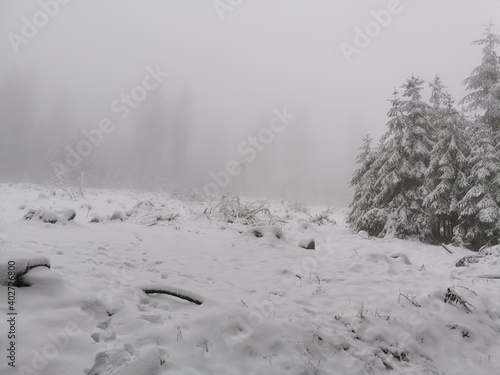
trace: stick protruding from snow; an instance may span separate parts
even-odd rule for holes
[[[441,246],[445,249],[445,250],[451,254],[453,254],[453,253],[443,242]]]

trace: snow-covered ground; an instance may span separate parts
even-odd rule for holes
[[[16,319],[15,368],[8,366],[8,288],[0,285],[0,374],[98,375],[215,374],[303,375],[310,374],[500,374],[500,248],[491,248],[478,254],[454,247],[451,254],[441,247],[393,239],[375,239],[352,233],[345,224],[342,210],[331,210],[329,218],[336,223],[313,224],[309,218],[327,209],[283,202],[265,202],[274,218],[273,225],[254,229],[237,221],[228,223],[211,203],[164,194],[117,191],[87,191],[85,199],[71,200],[64,192],[47,187],[0,184],[0,269],[5,273],[9,259],[21,267],[28,258],[52,266],[31,268],[19,281],[29,286],[16,288]],[[160,289],[180,288],[204,303],[196,304],[169,295],[144,293],[141,286],[154,284]],[[308,241],[315,240],[316,250],[307,250],[297,245]],[[459,259],[477,255],[462,267],[455,266]],[[59,219],[54,225],[38,218],[42,216]],[[74,209],[77,217],[68,222],[68,209]],[[97,214],[103,222],[88,223]],[[31,209],[32,220],[22,220]],[[263,212],[260,219],[269,220]]]

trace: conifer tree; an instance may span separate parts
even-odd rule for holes
[[[432,91],[431,92],[430,102],[433,106],[434,111],[436,116],[443,108],[443,104],[447,99],[446,86],[443,84],[439,75],[436,75],[434,82],[429,84]]]
[[[429,123],[432,108],[422,100],[421,93],[423,81],[413,76],[402,86],[404,90],[403,97],[399,98],[397,92],[392,102],[392,107],[389,112],[388,132],[383,136],[379,152],[379,158],[374,165],[378,171],[376,184],[382,188],[375,199],[375,207],[386,210],[388,217],[384,232],[390,231],[401,237],[416,235],[422,238],[428,237],[428,218],[422,206],[423,201],[422,197],[426,195],[424,179],[429,163],[431,150],[434,144],[431,138],[432,132]]]
[[[363,144],[360,148],[360,153],[357,157],[356,162],[359,167],[355,172],[349,185],[354,188],[354,195],[352,203],[350,205],[350,212],[348,217],[348,221],[353,228],[357,230],[367,230],[369,234],[374,235],[378,234],[382,228],[377,228],[376,222],[372,220],[366,215],[373,207],[373,201],[376,195],[376,188],[375,184],[376,178],[375,170],[372,166],[376,159],[376,153],[372,148],[372,138],[368,133],[363,139]]]
[[[469,92],[460,102],[466,104],[466,109],[473,111],[479,110],[485,112],[481,114],[481,121],[491,127],[496,133],[500,132],[500,59],[496,51],[500,43],[500,36],[492,32],[493,25],[490,22],[485,29],[484,38],[473,42],[474,45],[482,46],[482,50],[483,56],[481,64],[473,70],[470,76],[463,82]]]
[[[359,166],[351,182],[355,191],[348,222],[357,230],[364,229],[372,235],[385,235],[391,232],[400,237],[418,237],[424,240],[452,241],[473,248],[500,243],[500,60],[496,50],[500,44],[500,37],[492,32],[492,25],[488,24],[483,38],[473,43],[482,47],[483,58],[481,63],[463,83],[469,92],[461,102],[467,111],[476,111],[473,123],[457,109],[438,75],[430,86],[432,91],[429,105],[422,100],[421,94],[423,81],[413,76],[402,87],[404,91],[402,97],[395,91],[388,116],[388,128],[375,151],[371,146],[371,139],[366,139],[357,160]]]
[[[432,125],[435,129],[435,136],[436,142],[430,154],[430,160],[425,179],[426,189],[429,193],[425,196],[423,204],[431,218],[432,236],[433,240],[450,241],[453,236],[453,229],[458,223],[459,212],[458,203],[463,197],[467,184],[467,160],[468,148],[466,142],[465,133],[468,124],[466,119],[455,109],[450,95],[442,91],[444,87],[437,83],[437,79],[432,87],[434,92],[430,99],[435,103]]]
[[[498,203],[500,199],[500,154],[495,144],[492,128],[480,121],[475,121],[472,130],[471,151],[469,162],[470,173],[469,182],[470,187],[463,198],[458,204],[461,222],[457,235],[462,237],[468,247],[477,248],[485,244],[497,245],[500,234],[500,209]]]
[[[481,111],[476,116],[475,122],[470,126],[469,139],[471,153],[468,164],[470,171],[468,178],[469,189],[459,204],[461,224],[457,231],[457,237],[462,237],[467,245],[474,248],[478,248],[485,244],[498,244],[500,220],[500,93],[500,59],[496,50],[500,45],[500,36],[492,32],[493,25],[491,23],[486,26],[483,38],[474,42],[474,44],[482,47],[483,58],[481,63],[463,83],[469,92],[462,101],[470,111]]]

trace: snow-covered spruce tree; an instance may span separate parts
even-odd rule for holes
[[[417,236],[422,239],[428,239],[431,235],[428,215],[423,208],[423,198],[428,194],[424,181],[429,164],[431,151],[434,145],[432,138],[432,130],[429,123],[432,113],[430,105],[423,101],[421,95],[423,80],[413,76],[402,86],[404,92],[401,99],[396,92],[389,113],[388,131],[382,138],[378,153],[378,157],[373,166],[377,172],[376,186],[381,187],[374,201],[374,207],[385,212],[388,217],[384,228],[380,235],[390,232],[399,237]]]
[[[460,236],[466,245],[476,249],[484,245],[493,245],[499,243],[500,233],[500,152],[494,141],[494,131],[490,126],[481,121],[475,121],[469,133],[471,137],[471,151],[468,164],[470,169],[469,182],[469,188],[462,200],[458,204],[461,222],[456,232],[457,240]]]
[[[482,112],[481,117],[481,121],[491,127],[496,133],[500,132],[500,59],[495,49],[500,45],[500,36],[492,32],[493,25],[491,23],[485,27],[484,38],[473,42],[474,45],[482,46],[482,50],[483,56],[481,64],[473,70],[470,76],[463,82],[469,92],[462,100],[461,103],[465,104],[467,110],[472,111],[480,110]]]
[[[464,239],[465,244],[473,248],[478,248],[486,244],[495,244],[499,242],[500,230],[500,115],[500,59],[496,51],[500,44],[500,36],[492,32],[493,24],[486,25],[483,39],[478,40],[472,43],[481,46],[483,57],[481,63],[463,83],[469,92],[461,101],[469,111],[478,111],[475,121],[469,128],[470,157],[468,163],[469,172],[468,179],[469,187],[463,199],[459,202],[460,216],[460,225],[456,231],[456,240]]]
[[[434,117],[438,116],[442,113],[445,108],[443,105],[448,98],[446,97],[448,96],[446,90],[447,87],[443,84],[439,75],[436,75],[434,80],[432,83],[428,83],[431,89],[431,93],[430,102],[433,106],[434,111],[433,116]]]
[[[453,101],[448,93],[444,92],[444,87],[440,82],[438,76],[432,85],[432,91],[431,101],[434,105],[431,124],[434,129],[435,144],[430,154],[430,160],[425,179],[425,189],[428,193],[423,200],[423,205],[429,215],[433,240],[450,242],[453,237],[453,230],[458,223],[459,213],[458,203],[463,197],[468,186],[467,181],[467,165],[468,147],[466,139],[467,121],[453,106]]]
[[[375,184],[376,180],[376,169],[372,167],[377,157],[376,151],[372,147],[372,138],[368,133],[363,140],[363,144],[360,148],[360,154],[357,156],[356,161],[358,168],[353,175],[350,186],[354,188],[354,194],[353,199],[350,205],[350,211],[348,217],[348,222],[355,231],[365,230],[371,235],[378,235],[382,230],[385,224],[385,220],[380,220],[380,216],[374,211],[376,210],[373,206],[375,198],[377,194],[377,188]],[[386,217],[382,214],[382,218]]]

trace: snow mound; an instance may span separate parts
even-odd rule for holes
[[[28,221],[32,220],[33,221],[40,221],[46,223],[54,224],[63,222],[63,219],[53,211],[47,208],[40,208],[38,209],[29,209],[27,213],[24,215],[23,219]]]
[[[267,237],[267,238],[272,237],[276,238],[280,240],[285,240],[283,231],[282,230],[279,226],[257,226],[247,230],[242,234],[245,236],[258,238]]]
[[[181,216],[181,213],[185,214],[185,207],[176,200],[170,200],[167,208],[165,203],[158,202],[154,203],[148,200],[146,201],[141,201],[135,205],[132,209],[127,212],[127,217],[135,223],[150,226],[159,224],[161,222],[173,222]]]
[[[74,220],[76,217],[76,212],[75,210],[70,208],[68,208],[60,210],[57,212],[59,216],[63,218],[66,222]]]
[[[500,246],[496,246],[483,249],[476,254],[471,255],[467,255],[457,260],[454,265],[460,269],[459,274],[463,277],[477,277],[485,279],[492,279],[490,280],[500,279]]]
[[[45,223],[56,224],[58,223],[65,224],[72,220],[76,217],[76,213],[74,209],[63,209],[58,211],[57,213],[50,209],[45,207],[37,209],[29,209],[23,217],[24,220],[29,221],[37,221]]]
[[[126,220],[126,216],[124,212],[117,210],[118,211],[114,211],[112,215],[110,216],[110,220],[113,221],[124,221]]]
[[[360,237],[361,237],[365,239],[369,239],[370,236],[369,236],[368,232],[367,232],[363,230],[362,230],[357,233]]]
[[[485,248],[479,251],[479,255],[483,256],[487,256],[496,257],[496,258],[500,257],[500,245],[495,246],[486,248]]]
[[[412,263],[409,258],[405,253],[400,252],[396,252],[389,255],[390,258],[397,259],[407,265],[412,265]]]
[[[315,248],[315,240],[312,238],[308,238],[306,239],[302,239],[298,244],[299,247],[309,250],[314,250]]]

